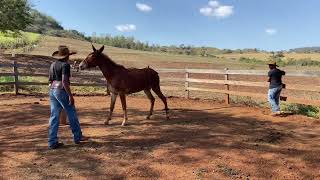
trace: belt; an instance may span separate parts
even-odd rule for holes
[[[54,81],[50,84],[50,88],[53,89],[64,89],[64,87],[62,81]]]

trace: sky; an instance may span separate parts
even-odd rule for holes
[[[320,0],[210,0],[109,0],[30,0],[33,7],[44,13],[53,17],[66,29],[74,29],[89,35],[95,33],[98,35],[117,35],[132,36],[139,40],[152,44],[169,45],[178,45],[183,44],[197,46],[205,46],[221,48],[233,49],[256,48],[264,50],[286,50],[299,47],[314,46],[320,46]]]

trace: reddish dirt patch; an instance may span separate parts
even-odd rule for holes
[[[80,179],[92,178],[121,179],[236,179],[320,179],[320,157],[320,124],[318,120],[311,119],[300,116],[292,116],[284,118],[274,118],[257,109],[230,106],[226,106],[209,101],[200,101],[169,98],[169,105],[171,109],[171,119],[166,121],[162,111],[163,107],[157,98],[155,114],[151,120],[145,120],[149,102],[146,98],[138,97],[128,97],[129,114],[129,125],[121,128],[122,112],[119,100],[116,105],[115,114],[110,126],[102,125],[108,111],[109,103],[109,97],[76,97],[76,103],[84,134],[91,137],[90,141],[79,146],[73,144],[69,127],[61,125],[59,133],[61,141],[67,144],[64,148],[56,150],[47,150],[47,128],[49,112],[49,103],[47,97],[24,97],[0,96],[0,173],[3,179],[63,179],[67,178]]]

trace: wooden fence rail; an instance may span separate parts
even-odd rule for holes
[[[181,78],[161,78],[161,82],[180,82],[182,86],[161,86],[162,89],[174,91],[185,91],[185,98],[190,98],[190,91],[208,92],[225,94],[225,101],[228,105],[230,102],[230,95],[251,97],[266,100],[268,95],[260,93],[244,92],[230,90],[230,86],[260,87],[268,89],[268,82],[260,82],[240,81],[230,80],[228,75],[243,75],[262,76],[266,76],[267,72],[263,70],[232,70],[226,69],[222,70],[206,69],[155,69],[160,73],[177,73],[184,74],[184,79],[181,75]],[[31,65],[23,64],[13,61],[13,63],[0,64],[0,68],[12,68],[12,72],[8,72],[0,73],[0,76],[8,76],[13,77],[13,82],[0,82],[0,85],[13,85],[15,94],[19,94],[19,86],[33,85],[37,86],[48,85],[48,83],[42,82],[23,82],[19,81],[19,77],[48,77],[48,73],[37,73],[38,69],[40,69],[48,71],[48,65]],[[316,92],[320,92],[320,85],[315,85],[287,84],[285,89],[294,90]],[[103,78],[102,74],[97,71],[85,71],[81,73],[74,73],[74,77],[82,79],[82,78],[101,79]],[[320,104],[320,100],[302,99],[303,98],[287,97],[287,102],[295,103],[319,106]],[[320,72],[292,72],[288,71],[285,76],[316,78],[314,77],[320,78]],[[224,76],[224,80],[191,78],[189,74],[216,74]],[[196,84],[211,84],[224,85],[225,89],[218,89],[191,87],[191,83]],[[106,83],[99,82],[97,83],[82,83],[72,82],[72,86],[88,86],[105,87]],[[20,69],[32,70],[36,73],[29,73],[19,72]]]

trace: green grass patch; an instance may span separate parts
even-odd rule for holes
[[[10,76],[0,76],[0,83],[14,82],[14,77]],[[0,92],[12,92],[13,90],[13,85],[1,85],[0,88]]]
[[[40,34],[33,33],[27,32],[13,33],[15,32],[0,32],[0,49],[14,49],[31,45],[33,45],[37,44],[40,39]]]
[[[14,77],[10,76],[0,76],[0,81],[1,83],[8,82],[14,82]]]

